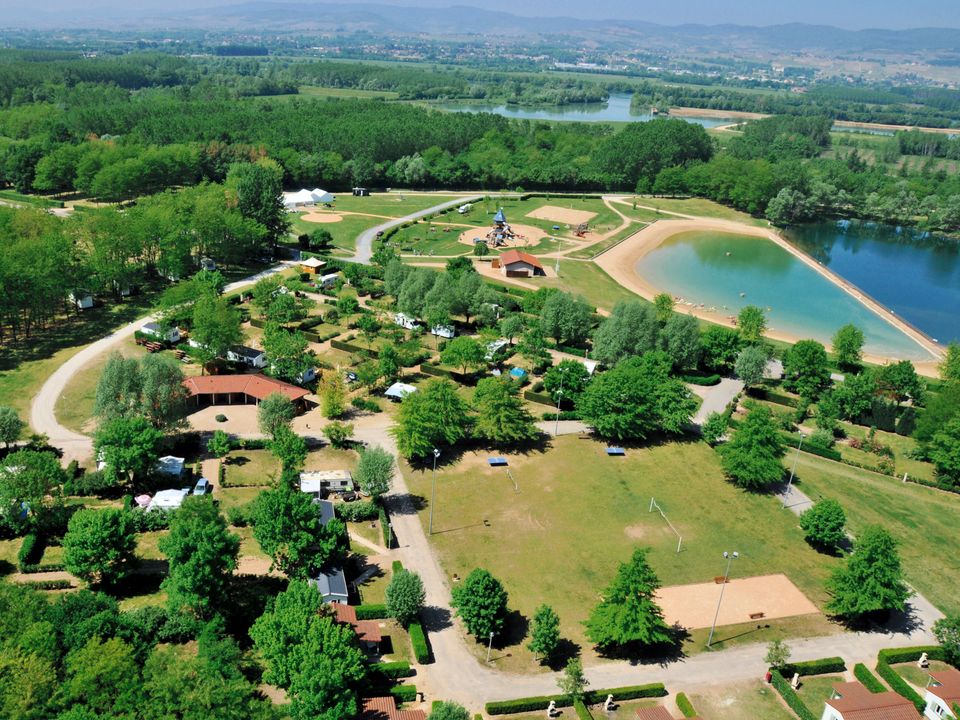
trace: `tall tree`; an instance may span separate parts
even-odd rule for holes
[[[368,662],[358,643],[355,631],[349,626],[336,623],[329,617],[321,616],[310,622],[301,641],[303,648],[302,662],[290,682],[289,693],[291,698],[290,713],[293,720],[338,720],[356,716],[359,710],[359,694],[367,674]]]
[[[540,319],[540,327],[544,335],[554,338],[558,344],[577,344],[583,342],[589,334],[591,326],[592,309],[581,296],[562,292],[557,292],[549,296],[544,304]]]
[[[501,583],[487,571],[477,568],[472,571],[463,582],[453,589],[451,605],[464,623],[469,633],[478,639],[486,641],[492,631],[495,635],[502,632],[506,618],[508,596]]]
[[[386,602],[388,614],[405,627],[417,619],[425,601],[425,591],[421,578],[414,572],[404,569],[396,570],[386,590]]]
[[[600,323],[593,336],[593,357],[611,367],[627,357],[658,349],[659,326],[655,310],[651,304],[638,300],[617,302],[609,316]]]
[[[268,600],[264,612],[253,624],[249,632],[257,651],[265,663],[264,681],[282,688],[289,688],[293,678],[299,673],[304,660],[305,647],[302,641],[311,625],[319,616],[324,603],[316,588],[306,581],[291,580],[286,589]]]
[[[859,621],[872,616],[881,616],[892,610],[902,611],[911,592],[904,581],[897,543],[887,530],[879,526],[867,526],[858,538],[853,552],[845,565],[835,570],[827,582],[827,589],[832,598],[827,605],[827,611],[851,621]]]
[[[744,342],[736,330],[717,325],[710,325],[701,335],[701,347],[702,351],[701,360],[706,369],[719,373],[726,373],[733,370],[738,354],[744,346]]]
[[[941,380],[952,382],[960,382],[960,343],[952,342],[948,344],[945,354],[939,366]]]
[[[6,448],[18,440],[23,429],[24,423],[14,408],[7,406],[0,406],[0,441],[3,441]]]
[[[787,389],[797,393],[803,397],[815,400],[830,383],[830,374],[827,355],[823,345],[813,340],[800,340],[786,352],[783,360],[785,377],[784,384]]]
[[[665,325],[673,314],[675,302],[672,296],[668,293],[659,293],[654,298],[653,303],[657,319],[661,326]]]
[[[347,392],[345,379],[343,373],[338,370],[331,370],[324,373],[318,388],[321,400],[321,411],[324,417],[330,419],[341,417],[345,413]]]
[[[847,324],[837,330],[832,340],[832,348],[838,364],[844,370],[856,370],[860,368],[862,361],[862,354],[864,342],[864,334],[858,327],[852,324]]]
[[[163,437],[162,433],[151,425],[147,419],[141,416],[119,417],[101,424],[94,436],[94,448],[98,457],[106,464],[107,471],[117,478],[123,477],[128,483],[132,483],[136,477],[141,477],[148,473],[157,461]]]
[[[283,169],[273,160],[262,160],[255,163],[247,163],[237,164],[231,167],[227,179],[227,184],[235,190],[237,197],[237,206],[243,216],[258,223],[267,229],[269,242],[276,243],[288,232],[290,224],[282,200],[282,191]]]
[[[262,433],[275,437],[280,427],[289,428],[291,422],[296,415],[296,407],[285,395],[279,392],[274,392],[263,399],[257,409],[258,427]]]
[[[591,378],[589,371],[583,363],[576,360],[565,359],[560,361],[556,366],[552,366],[544,375],[544,388],[551,396],[555,403],[559,399],[562,390],[562,398],[575,402],[586,388]]]
[[[922,405],[925,399],[924,386],[919,377],[913,364],[907,360],[882,366],[877,373],[877,390],[899,403],[911,398],[918,405]]]
[[[275,457],[280,461],[282,469],[285,473],[298,473],[303,469],[308,452],[306,440],[287,426],[281,425],[277,429],[270,443],[270,448]]]
[[[61,488],[67,477],[57,457],[51,452],[22,449],[7,455],[0,470],[0,524],[19,534],[29,524],[27,510],[36,518],[42,516],[62,499]]]
[[[553,608],[543,603],[536,609],[533,620],[530,641],[527,646],[534,654],[536,658],[549,659],[556,650],[560,640],[560,632],[559,619]]]
[[[114,585],[128,576],[135,567],[137,541],[133,528],[130,514],[121,510],[108,508],[104,509],[81,509],[71,516],[63,539],[64,563],[68,571],[94,585]]]
[[[737,377],[748,387],[759,384],[764,378],[768,361],[768,352],[762,347],[758,345],[752,345],[741,350],[736,359],[735,370]]]
[[[137,413],[141,406],[142,378],[138,361],[134,358],[126,358],[114,351],[108,358],[97,384],[94,406],[94,413],[99,419],[107,421],[120,417],[128,417]]]
[[[191,337],[199,346],[195,349],[205,364],[225,356],[230,347],[242,343],[244,338],[239,311],[233,307],[222,297],[201,297],[194,306],[192,318]]]
[[[740,334],[746,344],[755,344],[760,341],[766,328],[766,320],[764,312],[761,308],[753,305],[747,305],[739,312],[737,320],[737,326]]]
[[[426,383],[416,392],[405,397],[397,415],[397,422],[391,430],[396,440],[401,454],[408,458],[424,458],[431,454],[433,449],[439,445],[452,445],[466,436],[468,431],[468,406],[459,396],[453,383],[444,379],[435,379]]]
[[[59,691],[65,707],[85,707],[96,717],[135,717],[141,702],[139,663],[132,647],[119,638],[102,639],[93,636],[85,645],[68,654],[65,660],[65,679]]]
[[[638,548],[634,552],[629,563],[620,563],[615,579],[603,594],[603,600],[591,613],[585,624],[587,637],[602,649],[614,646],[639,645],[644,646],[663,645],[672,641],[670,630],[663,617],[663,612],[654,600],[655,592],[660,586],[659,580],[647,561],[648,549]]]
[[[957,414],[932,436],[928,449],[928,454],[936,469],[937,477],[940,484],[946,487],[953,488],[960,486],[960,414]]]
[[[480,380],[474,392],[473,405],[477,412],[473,427],[474,436],[493,443],[506,445],[527,442],[535,439],[540,435],[534,419],[519,396],[519,387],[513,380],[490,377]]]
[[[313,354],[309,349],[308,341],[303,333],[299,331],[290,331],[274,322],[268,322],[264,329],[263,344],[264,351],[269,359],[272,372],[282,379],[293,382],[312,366],[314,362]]]
[[[762,491],[781,480],[784,472],[781,460],[785,452],[780,435],[773,421],[772,412],[768,406],[758,406],[751,409],[734,434],[732,440],[719,448],[723,468],[726,475],[742,488],[755,491]]]
[[[356,467],[355,476],[362,492],[376,498],[388,492],[394,475],[395,464],[393,455],[379,446],[372,446],[362,450]]]
[[[671,313],[662,329],[661,340],[662,348],[671,358],[674,366],[678,371],[696,367],[699,361],[701,353],[700,336],[700,329],[698,320],[694,316]]]
[[[846,517],[842,507],[836,500],[828,499],[822,499],[816,503],[802,514],[800,518],[800,525],[804,532],[806,540],[814,546],[833,552],[837,549],[846,538],[845,528]]]
[[[441,360],[445,364],[460,368],[461,374],[465,375],[470,368],[478,368],[484,365],[486,352],[484,346],[472,337],[460,336],[449,341],[441,353]]]
[[[168,558],[168,575],[161,585],[168,595],[168,603],[173,611],[188,611],[200,618],[208,618],[218,611],[227,594],[230,574],[236,569],[240,538],[228,531],[226,523],[218,508],[209,497],[192,496],[186,498],[180,508],[171,516],[169,532],[158,541],[159,550]]]
[[[563,672],[557,679],[557,684],[563,695],[567,697],[572,703],[582,702],[585,696],[589,684],[584,673],[581,660],[575,656],[569,660]]]
[[[189,394],[183,384],[184,376],[181,366],[172,358],[162,355],[151,354],[144,357],[140,364],[141,387],[140,410],[155,428],[165,431],[173,430],[183,425]]]

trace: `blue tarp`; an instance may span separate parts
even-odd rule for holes
[[[507,466],[508,462],[506,458],[501,456],[494,457],[488,457],[488,464],[493,467],[503,466]]]
[[[625,449],[621,447],[608,447],[605,452],[610,456],[625,456]]]
[[[514,378],[522,380],[527,376],[527,372],[523,368],[515,367],[510,370],[510,376]]]

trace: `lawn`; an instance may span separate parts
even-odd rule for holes
[[[367,90],[348,88],[335,88],[312,86],[302,86],[298,88],[299,95],[292,95],[288,97],[300,97],[304,96],[312,98],[380,98],[393,100],[399,97],[398,93],[391,91]]]
[[[492,197],[473,203],[470,211],[461,215],[454,209],[442,218],[451,222],[465,223],[485,228],[491,227],[493,215],[502,208],[509,223],[538,227],[549,234],[567,231],[568,227],[575,229],[570,223],[527,216],[528,214],[544,206],[549,206],[596,213],[594,217],[588,221],[591,229],[596,232],[604,233],[616,228],[622,223],[621,218],[606,206],[601,198],[595,197],[562,196],[534,197],[523,200],[514,198]],[[553,229],[555,225],[561,227],[559,231]]]
[[[438,223],[429,223],[425,221],[421,221],[399,230],[390,237],[390,242],[400,249],[403,254],[417,253],[424,256],[436,255],[441,256],[463,255],[471,252],[471,248],[467,245],[459,242],[458,238],[466,228]]]
[[[591,259],[636,233],[643,228],[646,224],[630,223],[627,227],[604,240],[572,252],[566,257],[582,259]]]
[[[928,668],[919,668],[915,662],[896,664],[892,666],[900,676],[917,688],[921,690],[927,686],[930,680],[930,673],[950,670],[952,666],[944,662],[931,660]]]
[[[900,541],[900,552],[908,582],[946,613],[960,612],[960,601],[955,590],[960,584],[960,555],[943,549],[956,548],[960,542],[960,525],[956,521],[960,498],[956,495],[887,477],[801,453],[797,468],[796,485],[814,500],[827,496],[840,502],[848,516],[848,526],[855,536],[865,525],[876,524],[884,526]]]
[[[269,450],[240,449],[230,453],[225,469],[226,475],[226,486],[266,486],[272,484],[274,477],[279,473],[279,463]]]
[[[786,708],[773,688],[759,680],[746,683],[718,685],[705,692],[689,694],[689,698],[695,709],[703,717],[712,720],[743,720],[747,718],[767,720],[795,720],[795,716]]]
[[[589,303],[600,309],[611,310],[617,302],[624,300],[638,300],[639,296],[618,284],[593,262],[561,259],[559,277],[544,278],[534,281],[549,287],[555,287],[569,292],[583,295]]]
[[[329,223],[317,223],[304,220],[298,215],[291,215],[291,228],[294,233],[300,234],[309,233],[317,229],[325,229],[331,233],[333,247],[351,253],[355,250],[356,238],[361,232],[384,222],[382,218],[365,215],[343,215],[339,222]]]
[[[808,676],[801,678],[801,684],[798,691],[799,696],[804,703],[815,715],[819,716],[823,711],[825,701],[831,698],[834,685],[845,681],[844,676],[832,675],[823,675],[819,676]]]
[[[697,198],[682,199],[641,196],[636,199],[638,206],[643,206],[700,217],[715,218],[735,221],[762,227],[768,227],[769,223],[761,218],[755,218],[747,214],[705,199]],[[625,212],[628,216],[632,213]]]
[[[805,544],[795,519],[772,497],[746,494],[724,481],[714,452],[702,443],[678,442],[628,450],[627,458],[607,458],[603,444],[570,436],[558,438],[549,452],[509,455],[510,470],[520,489],[517,494],[505,470],[486,467],[487,452],[469,452],[453,464],[439,467],[433,539],[447,576],[465,577],[474,567],[485,567],[503,582],[510,596],[510,607],[529,619],[538,604],[548,601],[560,615],[564,637],[587,647],[581,624],[615,573],[618,563],[629,559],[634,547],[651,547],[650,562],[665,586],[707,581],[723,571],[722,551],[726,549],[742,553],[735,573],[748,576],[785,572],[815,604],[822,605],[826,598],[822,585],[835,560],[816,553]],[[427,525],[431,472],[407,469],[410,491],[424,499],[421,518]],[[676,538],[658,515],[649,513],[650,496],[654,495],[684,537],[684,551],[676,554]],[[511,654],[531,666],[532,660],[514,637],[509,640]],[[762,632],[752,640],[766,639]]]

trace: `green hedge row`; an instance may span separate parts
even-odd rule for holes
[[[876,668],[877,673],[882,677],[893,690],[913,703],[921,714],[926,706],[924,699],[896,671],[891,665],[899,663],[914,662],[918,660],[922,653],[926,652],[929,659],[942,661],[944,657],[943,649],[939,646],[918,646],[909,648],[886,649],[879,652]]]
[[[568,411],[561,411],[559,414],[559,420],[569,420],[578,421],[582,419],[581,415],[578,411],[570,410]],[[546,412],[541,415],[542,421],[557,421],[557,412]]]
[[[420,622],[412,622],[407,629],[409,634],[415,658],[419,664],[429,664],[432,660],[432,655],[427,635]]]
[[[385,506],[381,503],[378,510],[378,516],[381,527],[382,535],[385,547],[389,549],[391,548],[395,539],[390,524],[389,514]]]
[[[395,662],[379,663],[372,665],[372,671],[376,674],[389,679],[395,680],[410,677],[415,675],[415,671],[411,668],[409,663],[405,661],[397,661]]]
[[[554,406],[557,404],[550,395],[535,392],[531,390],[526,390],[523,394],[524,399],[533,402],[545,405]]]
[[[252,327],[259,328],[264,328],[266,324],[266,321],[258,318],[251,318],[249,322]]]
[[[700,386],[714,386],[720,383],[721,379],[719,375],[714,374],[706,376],[690,375],[683,375],[679,377],[684,383],[697,385]]]
[[[773,686],[781,696],[786,703],[801,720],[818,720],[818,717],[812,713],[793,689],[788,682],[778,671],[771,669]]]
[[[579,720],[594,720],[592,715],[589,710],[583,702],[577,699],[573,706],[575,712]]]
[[[559,707],[569,707],[573,704],[567,695],[553,695],[522,698],[513,700],[490,702],[486,704],[485,710],[488,715],[501,715],[545,710],[552,700]],[[585,697],[586,703],[591,704],[602,703],[608,695],[612,695],[615,701],[621,701],[641,698],[660,697],[667,695],[667,691],[662,683],[651,684],[589,691]]]
[[[415,685],[410,685],[401,684],[393,686],[390,690],[390,694],[400,703],[407,702],[412,702],[416,701],[418,692]]]
[[[698,716],[692,704],[684,692],[679,692],[676,697],[676,702],[677,706],[684,718],[693,718]]]
[[[378,353],[376,350],[370,349],[339,340],[331,340],[331,348],[338,349],[347,352],[366,355],[374,358],[378,357]]]
[[[385,619],[389,617],[386,604],[362,604],[355,607],[355,611],[358,620],[370,620]]]
[[[928,658],[932,660],[945,661],[945,654],[943,648],[938,645],[931,645],[929,646],[918,646],[881,650],[878,654],[878,662],[882,661],[888,664],[896,664],[910,662],[917,662],[923,653],[927,653]]]
[[[839,462],[845,462],[840,452],[832,448],[825,448],[806,441],[801,448],[803,452]],[[799,442],[798,434],[781,431],[781,435],[784,440],[794,452]]]
[[[844,660],[839,657],[830,657],[811,661],[792,663],[787,664],[780,671],[781,675],[787,678],[792,678],[794,674],[798,674],[802,677],[805,676],[845,672],[846,668]]]
[[[861,682],[871,693],[881,693],[886,691],[887,689],[871,671],[862,663],[857,663],[854,667],[854,674],[857,680]]]
[[[40,563],[38,564],[27,564],[19,567],[19,571],[23,574],[34,574],[44,572],[61,572],[66,570],[65,564],[59,563]]]
[[[39,590],[63,590],[72,588],[72,583],[68,580],[60,579],[58,580],[50,580],[30,581],[20,584]]]
[[[45,544],[36,532],[25,535],[18,551],[17,561],[20,572],[26,572],[23,568],[39,564],[44,552]]]
[[[894,691],[914,704],[919,712],[923,712],[926,704],[924,700],[920,696],[889,664],[878,659],[876,668],[877,672],[887,683]]]

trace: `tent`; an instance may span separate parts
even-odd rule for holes
[[[334,195],[324,190],[315,187],[310,193],[315,203],[332,203],[335,199]]]
[[[408,395],[414,392],[416,392],[417,388],[411,385],[397,382],[390,386],[384,393],[386,397],[397,400],[403,400]]]
[[[290,208],[302,205],[313,205],[316,201],[313,194],[307,190],[303,189],[299,191],[290,193],[284,193],[283,200],[284,207]]]

